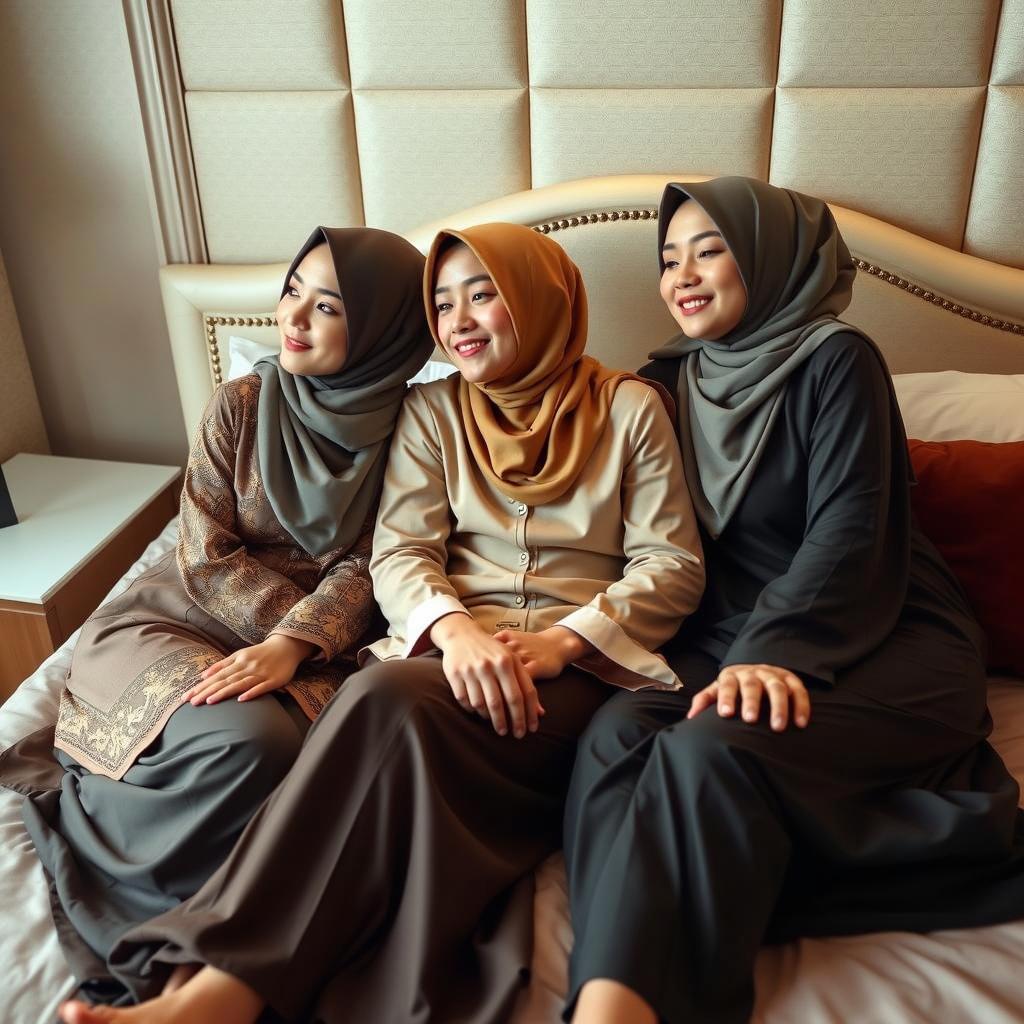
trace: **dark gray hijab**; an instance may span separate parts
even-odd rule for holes
[[[314,247],[327,242],[337,274],[348,328],[348,354],[342,370],[328,377],[295,376],[282,368],[277,356],[258,361],[254,368],[263,381],[258,400],[257,443],[260,471],[270,504],[283,526],[302,548],[314,555],[351,547],[378,498],[392,432],[406,389],[406,381],[420,369],[434,348],[421,301],[424,258],[409,242],[389,232],[366,228],[317,228],[293,260],[282,288],[282,296],[298,264]]]
[[[687,478],[697,513],[712,537],[719,536],[742,500],[763,453],[782,402],[789,377],[831,336],[840,332],[862,333],[835,318],[850,303],[855,267],[828,206],[818,199],[745,177],[723,177],[700,183],[667,185],[660,205],[658,251],[663,273],[662,248],[670,219],[682,203],[695,200],[714,222],[735,259],[747,290],[747,305],[740,323],[728,334],[714,341],[679,336],[650,354],[655,359],[681,357],[678,387],[680,438]]]

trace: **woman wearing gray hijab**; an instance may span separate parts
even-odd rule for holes
[[[118,939],[132,925],[167,911],[197,891],[226,856],[248,820],[289,769],[312,721],[355,667],[355,655],[375,609],[368,567],[374,517],[393,429],[407,385],[433,348],[420,297],[424,257],[401,237],[379,230],[316,228],[289,268],[277,310],[282,354],[257,363],[254,372],[218,387],[198,428],[185,473],[177,548],[84,623],[55,726],[11,749],[0,765],[0,782],[26,793],[25,820],[53,886],[55,919],[68,961],[87,998],[113,1003],[120,997],[105,960]]]
[[[658,221],[662,297],[681,331],[642,372],[678,396],[678,432],[691,495],[701,523],[708,582],[702,604],[664,653],[691,693],[619,693],[600,709],[581,738],[567,807],[565,841],[575,935],[566,1018],[578,1022],[740,1024],[752,1016],[754,958],[762,942],[893,929],[919,931],[990,924],[1024,917],[1024,827],[1015,783],[989,744],[982,635],[959,584],[913,520],[910,503],[911,470],[903,426],[883,357],[869,338],[836,318],[849,303],[855,267],[830,212],[822,201],[743,177],[666,187]]]

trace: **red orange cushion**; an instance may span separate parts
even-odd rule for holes
[[[918,483],[912,490],[913,506],[921,527],[941,553],[961,583],[989,640],[989,668],[1024,674],[1024,472],[1024,441],[993,443],[969,440],[945,441],[910,441],[909,448]]]

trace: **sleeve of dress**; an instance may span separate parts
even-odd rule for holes
[[[678,444],[665,407],[652,389],[644,386],[645,398],[639,402],[621,483],[624,529],[623,552],[627,559],[621,578],[557,624],[571,629],[594,646],[596,652],[576,663],[613,683],[633,689],[644,686],[678,687],[679,682],[662,658],[651,653],[675,635],[683,619],[695,610],[703,593],[705,578],[700,538],[686,483]]]
[[[430,648],[429,629],[441,617],[452,612],[467,612],[446,574],[447,544],[451,528],[450,507],[437,428],[426,401],[415,386],[405,398],[392,441],[373,544],[370,572],[380,606],[395,635],[406,638],[405,658]]]
[[[317,659],[330,660],[355,645],[368,628],[373,612],[373,590],[369,572],[373,527],[371,519],[353,547],[330,568],[312,593],[301,598],[270,632],[290,636],[310,642],[319,648]]]
[[[251,558],[237,531],[235,486],[236,420],[228,385],[224,385],[213,395],[199,427],[187,463],[181,501],[177,564],[189,599],[251,644],[262,642],[292,607],[307,596],[293,581]]]
[[[723,664],[772,664],[831,685],[837,670],[855,662],[877,647],[894,628],[904,603],[909,578],[910,516],[906,480],[905,442],[900,424],[894,421],[885,367],[870,346],[857,335],[843,335],[844,344],[830,345],[815,386],[807,451],[807,491],[805,535],[787,571],[765,585],[746,623],[722,660]]]

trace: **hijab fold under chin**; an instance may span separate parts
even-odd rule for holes
[[[628,372],[611,370],[584,353],[588,322],[586,293],[579,270],[558,243],[522,225],[495,223],[439,233],[427,258],[423,294],[427,310],[434,311],[433,287],[439,250],[449,236],[465,243],[485,267],[510,314],[518,346],[514,362],[498,381],[472,384],[460,379],[459,399],[468,442],[482,471],[502,493],[533,506],[548,503],[568,492],[587,463],[607,425],[614,393],[621,381],[640,378]],[[663,401],[675,411],[670,396],[662,394]]]
[[[678,387],[680,438],[686,473],[697,514],[713,538],[720,535],[740,504],[761,459],[779,413],[789,378],[826,340],[843,331],[862,335],[884,366],[884,360],[874,343],[857,329],[835,318],[850,303],[855,267],[829,208],[824,201],[749,178],[727,177],[691,184],[672,183],[666,186],[659,213],[658,261],[670,220],[682,202],[696,201],[714,222],[735,259],[747,290],[747,307],[737,327],[720,339],[711,341],[680,336],[650,354],[653,359],[681,357]]]
[[[348,350],[344,367],[330,376],[312,377],[291,374],[281,366],[278,356],[258,361],[254,368],[262,380],[257,413],[257,451],[263,485],[273,510],[284,527],[302,548],[315,555],[353,546],[377,500],[387,458],[388,445],[406,389],[406,381],[422,367],[433,347],[420,299],[423,257],[409,242],[389,232],[365,228],[338,229],[318,227],[289,266],[282,295],[299,263],[316,245],[327,243],[336,269],[348,330]]]

